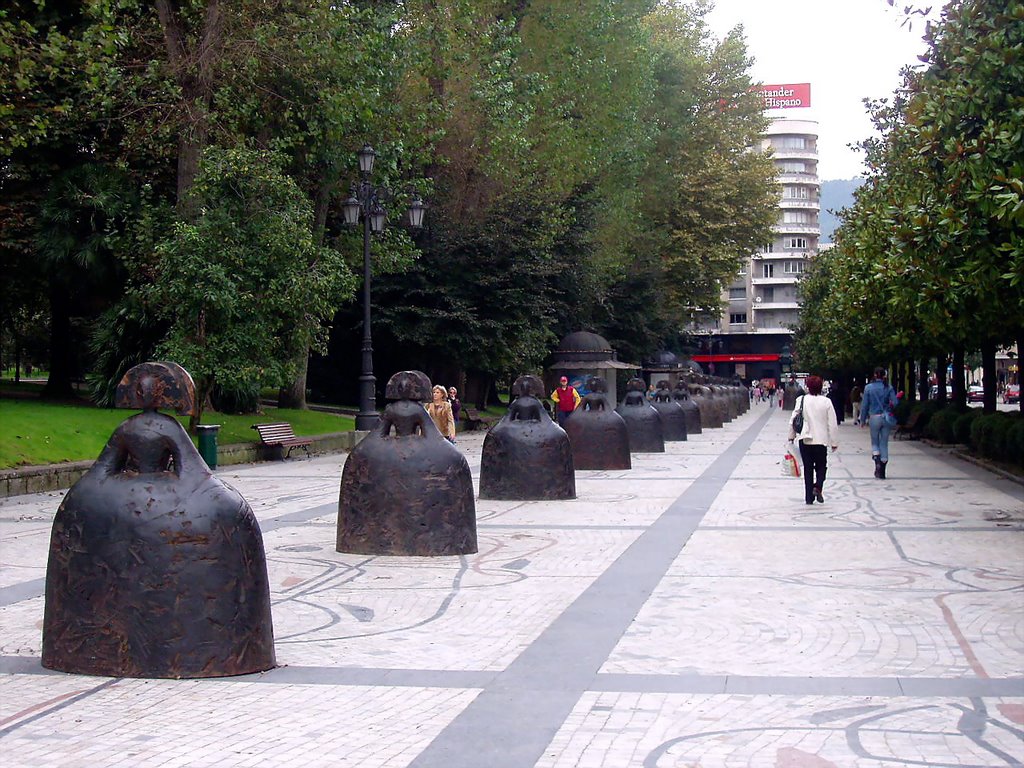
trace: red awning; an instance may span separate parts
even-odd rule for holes
[[[774,362],[779,360],[779,354],[716,354],[712,355],[693,355],[692,359],[697,362],[702,363],[713,362],[717,363],[726,362],[737,362],[741,363],[752,362]]]

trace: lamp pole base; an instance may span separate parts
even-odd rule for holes
[[[378,425],[380,418],[380,414],[374,411],[368,412],[361,412],[356,415],[355,420],[355,429],[358,431],[368,431],[373,429]]]

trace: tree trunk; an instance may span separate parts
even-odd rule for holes
[[[51,277],[49,290],[50,294],[50,343],[49,376],[42,393],[42,397],[54,399],[70,399],[74,397],[72,382],[72,363],[73,355],[69,298],[66,288],[55,279]]]
[[[177,177],[177,204],[179,213],[190,219],[196,214],[195,204],[189,198],[189,192],[198,173],[201,156],[207,144],[209,131],[209,115],[214,87],[214,80],[222,45],[223,21],[220,9],[220,0],[208,0],[201,29],[196,37],[197,42],[190,48],[187,24],[182,18],[179,0],[156,0],[155,4],[162,29],[170,68],[176,83],[181,89],[180,111],[182,124],[179,131]]]
[[[1024,349],[1024,329],[1020,329],[1016,338],[1017,362],[1018,370],[1014,377],[1019,386],[1021,382],[1020,368],[1021,358],[1021,354]],[[1019,410],[1024,414],[1024,398],[1019,398],[1018,403]]]
[[[957,345],[953,351],[952,378],[952,391],[953,403],[957,408],[962,409],[966,408],[966,391],[964,374],[965,352],[963,345]]]
[[[188,428],[189,435],[194,435],[198,432],[196,428],[201,422],[202,417],[210,402],[210,398],[213,387],[213,382],[204,377],[196,382],[195,408],[189,419]]]
[[[22,350],[19,333],[14,333],[14,383],[19,384],[21,380],[21,364]]]
[[[307,409],[308,405],[306,396],[309,353],[309,345],[304,343],[295,350],[293,358],[296,368],[296,375],[290,383],[278,391],[278,408]],[[318,245],[322,244],[325,230],[331,196],[331,186],[326,183],[321,183],[315,197],[313,230],[314,238]]]
[[[906,379],[905,394],[908,402],[912,403],[916,402],[917,396],[917,387],[916,368],[914,359],[906,361]]]
[[[981,343],[983,386],[983,413],[995,413],[997,409],[996,376],[996,345],[993,340],[985,339]]]
[[[923,358],[919,361],[918,376],[918,387],[919,397],[922,402],[928,400],[929,389],[928,372],[928,358]]]
[[[947,375],[948,357],[944,351],[936,357],[936,370],[937,398],[941,407],[945,407],[948,399],[947,394]]]
[[[290,383],[279,390],[278,399],[278,408],[307,409],[306,390],[309,356],[308,347],[302,344],[302,349],[296,352],[293,359],[296,366],[296,375]]]

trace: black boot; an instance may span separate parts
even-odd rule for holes
[[[879,470],[878,475],[879,479],[886,479],[886,469],[887,461],[879,461]]]
[[[874,454],[873,459],[875,464],[874,475],[875,478],[882,478],[882,464],[879,456]]]

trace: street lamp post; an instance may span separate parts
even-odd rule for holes
[[[370,144],[365,144],[357,153],[359,163],[360,181],[342,206],[345,225],[356,226],[361,216],[363,227],[363,260],[364,274],[363,297],[363,338],[361,350],[361,367],[359,399],[359,409],[354,424],[357,430],[369,430],[375,427],[379,419],[375,401],[375,377],[373,371],[373,356],[371,326],[371,234],[383,232],[386,221],[386,213],[380,202],[381,193],[370,182],[376,154]],[[410,204],[408,212],[410,227],[421,228],[425,209],[423,202],[417,196]]]

